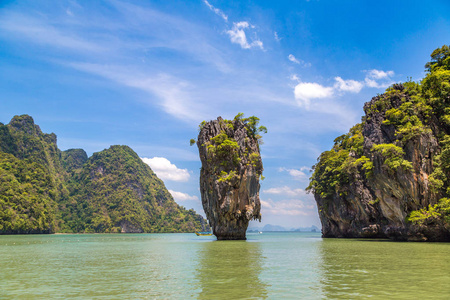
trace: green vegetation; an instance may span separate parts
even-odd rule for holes
[[[41,233],[64,232],[120,232],[124,226],[142,232],[190,232],[201,229],[201,225],[204,220],[192,210],[188,210],[176,204],[162,182],[131,148],[124,146],[113,146],[106,150],[96,153],[89,160],[83,149],[72,149],[62,152],[56,147],[56,135],[42,133],[31,117],[25,115],[14,117],[8,125],[0,124],[0,233]]]
[[[257,139],[259,144],[262,144],[262,137],[259,133],[267,133],[267,128],[264,126],[260,126],[258,127],[260,119],[254,116],[248,117],[249,118],[244,118],[244,114],[243,113],[239,113],[235,116],[234,120],[237,121],[241,121],[244,123],[247,130],[249,134],[253,137]]]
[[[363,150],[362,124],[358,124],[350,129],[350,132],[335,139],[332,150],[323,152],[318,159],[318,163],[313,166],[313,173],[307,191],[320,195],[322,198],[331,200],[334,194],[341,195],[347,195],[346,187],[350,181],[352,176],[362,168],[365,172],[366,176],[370,175],[374,164],[366,157],[362,156]]]
[[[412,163],[402,158],[405,154],[402,148],[397,146],[393,144],[378,144],[373,146],[371,150],[374,152],[378,152],[385,158],[384,163],[389,169],[393,172],[399,168],[406,170],[412,170]]]
[[[21,160],[10,154],[0,152],[0,232],[9,233],[47,233],[53,231],[55,224],[54,206],[56,195],[56,191],[49,174],[42,166],[28,159]]]
[[[191,212],[187,211],[176,204],[160,179],[158,179],[148,165],[144,164],[135,152],[127,146],[111,146],[110,148],[94,154],[84,165],[82,170],[74,176],[68,185],[71,193],[70,201],[66,201],[61,204],[62,218],[64,222],[61,226],[63,231],[88,232],[116,232],[120,230],[120,224],[127,223],[133,224],[146,232],[174,232],[193,231],[199,228],[200,218]]]
[[[427,73],[424,79],[420,82],[409,81],[402,84],[395,84],[388,88],[385,93],[374,98],[365,109],[366,116],[362,118],[362,123],[355,126],[348,133],[337,138],[332,149],[321,154],[315,167],[307,190],[313,192],[324,200],[325,205],[335,197],[346,195],[348,185],[355,176],[361,176],[363,180],[371,181],[375,170],[374,161],[381,161],[382,165],[375,171],[380,172],[384,169],[389,176],[397,176],[399,171],[414,172],[412,163],[405,158],[405,150],[410,140],[417,145],[422,137],[435,136],[439,142],[440,152],[432,154],[433,164],[433,171],[429,178],[430,187],[435,194],[444,196],[437,204],[411,212],[408,220],[416,224],[440,223],[450,225],[450,80],[450,49],[447,45],[435,50],[431,55],[431,61],[425,65]],[[387,130],[394,129],[396,139],[393,143],[373,144],[370,148],[364,149],[364,139],[362,135],[362,128],[375,117],[384,119],[381,126],[386,126]],[[381,199],[376,199],[369,204],[376,205]]]
[[[202,146],[206,146],[207,154],[207,158],[209,162],[216,162],[214,171],[217,175],[219,182],[224,182],[231,183],[235,178],[239,178],[239,174],[238,169],[240,164],[250,165],[254,167],[258,176],[262,178],[262,163],[259,151],[259,145],[263,143],[260,133],[267,133],[267,128],[264,126],[258,126],[260,119],[254,116],[244,118],[244,113],[240,113],[235,116],[233,120],[221,120],[220,125],[221,131],[217,135],[212,137]],[[243,148],[239,146],[236,140],[234,139],[235,129],[243,127],[245,128],[247,135],[245,139],[245,144]],[[251,148],[250,138],[256,140],[256,148]],[[199,127],[201,129],[207,124],[204,120]],[[191,139],[191,145],[195,144],[195,140]]]
[[[429,205],[428,208],[424,208],[416,211],[411,212],[411,213],[407,220],[414,224],[419,225],[438,225],[436,224],[445,225],[450,225],[450,198],[441,198],[438,204],[433,205]]]

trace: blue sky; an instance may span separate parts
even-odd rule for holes
[[[409,77],[418,82],[424,75],[424,65],[434,49],[450,42],[450,3],[446,1],[226,1],[209,0],[175,1],[43,1],[24,1],[0,1],[0,122],[7,123],[14,115],[30,114],[45,132],[57,133],[59,149],[84,148],[89,155],[115,144],[129,145],[149,164],[163,180],[179,204],[202,212],[198,183],[200,163],[197,148],[189,146],[189,140],[197,136],[199,122],[219,117],[232,118],[239,112],[259,117],[268,130],[261,148],[266,178],[261,184],[262,223],[253,225],[275,224],[290,227],[320,225],[313,196],[303,192],[308,183],[309,171],[320,153],[331,148],[334,139],[360,120],[363,104],[394,82],[406,81]]]

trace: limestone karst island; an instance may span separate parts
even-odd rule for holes
[[[163,183],[129,146],[116,145],[95,154],[88,158],[86,152],[81,149],[71,149],[63,151],[57,148],[57,135],[43,133],[30,115],[15,116],[7,125],[0,124],[0,234],[53,233],[121,233],[170,232],[191,232],[202,229],[205,220],[193,210],[186,210],[175,202]]]
[[[212,230],[218,240],[241,240],[246,238],[246,231],[250,220],[261,220],[260,210],[261,206],[259,195],[260,186],[259,181],[262,176],[263,167],[259,149],[261,139],[260,132],[268,133],[266,127],[258,125],[260,119],[254,116],[245,119],[241,112],[232,120],[225,120],[220,117],[215,120],[201,123],[197,143],[202,164],[200,176],[200,189],[203,207]]]
[[[450,241],[450,48],[445,45],[431,52],[431,61],[425,64],[427,74],[421,82],[410,81],[392,85],[384,93],[373,98],[364,105],[365,116],[362,117],[362,122],[352,127],[348,133],[336,138],[332,149],[321,154],[314,169],[308,189],[313,193],[317,204],[322,225],[323,237],[345,237],[388,238],[396,240],[421,241]]]

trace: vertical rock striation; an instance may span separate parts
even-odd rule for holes
[[[255,219],[261,220],[259,192],[260,186],[259,182],[263,169],[259,148],[257,131],[254,124],[253,128],[247,124],[246,119],[242,120],[238,117],[231,121],[218,117],[217,120],[202,123],[197,142],[202,165],[200,177],[200,187],[203,207],[214,234],[220,240],[239,240],[246,239],[246,231],[250,220]]]

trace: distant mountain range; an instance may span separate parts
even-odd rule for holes
[[[278,225],[266,224],[265,226],[261,227],[251,227],[246,231],[253,232],[260,231],[265,232],[272,231],[278,231],[297,232],[320,232],[321,230],[317,226],[313,225],[309,227],[290,228],[290,229]]]
[[[63,151],[57,148],[57,138],[55,134],[44,134],[29,115],[15,116],[8,125],[0,124],[0,234],[52,233],[59,232],[75,233],[84,232],[190,232],[201,230],[206,221],[193,210],[187,210],[175,202],[163,183],[130,147],[117,145],[96,153],[89,157],[83,149],[71,149]]]

